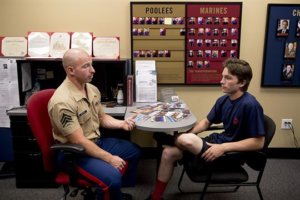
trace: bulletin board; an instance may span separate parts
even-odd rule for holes
[[[216,2],[167,2],[131,2],[131,52],[133,68],[137,60],[156,60],[157,78],[158,84],[200,85],[219,85],[222,75],[222,65],[223,61],[230,57],[239,57],[242,4],[241,2],[220,3]]]
[[[300,4],[268,4],[268,12],[266,28],[265,42],[264,53],[263,68],[261,84],[262,87],[300,87],[300,47],[299,49],[300,41]]]

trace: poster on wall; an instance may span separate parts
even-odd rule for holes
[[[195,2],[131,2],[131,38],[132,46],[131,53],[133,61],[142,60],[156,60],[158,84],[214,85],[219,84],[221,79],[222,67],[222,62],[229,57],[239,57],[242,3],[240,2],[221,3]]]
[[[132,61],[133,67],[135,67],[135,61],[142,60],[156,60],[157,76],[157,80],[159,84],[185,84],[185,64],[184,66],[185,58],[185,3],[161,2],[131,2],[131,21]]]
[[[242,3],[191,3],[187,5],[187,19],[186,42],[186,84],[219,84],[220,80],[221,80],[223,67],[222,66],[223,61],[230,57],[239,57],[240,36],[241,28],[241,21]]]
[[[136,96],[136,102],[157,102],[157,78],[156,65],[155,60],[138,60],[137,62],[136,60],[135,75]]]
[[[261,82],[261,87],[300,87],[300,51],[299,47],[300,41],[300,4],[268,4],[268,12],[266,28],[265,43],[264,51],[263,70]]]

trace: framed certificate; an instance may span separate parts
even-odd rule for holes
[[[50,56],[53,57],[62,58],[64,53],[70,48],[70,33],[64,32],[55,32],[51,34],[50,43]]]
[[[107,59],[119,59],[120,57],[120,41],[119,37],[95,37],[93,41],[93,56],[98,58]]]
[[[3,56],[10,57],[23,57],[27,55],[27,39],[24,37],[2,37],[4,38],[0,38],[1,43],[0,47],[1,46],[0,54]]]
[[[29,32],[28,35],[28,56],[33,57],[49,57],[50,38],[50,33],[46,32]]]
[[[71,35],[71,48],[80,48],[84,50],[91,56],[92,56],[92,42],[93,34],[90,32],[73,32]]]

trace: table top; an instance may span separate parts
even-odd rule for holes
[[[187,116],[178,120],[179,121],[165,121],[161,122],[159,121],[154,121],[150,119],[144,120],[138,121],[140,120],[136,120],[136,128],[139,130],[154,132],[163,132],[171,134],[175,132],[182,132],[186,131],[190,129],[194,126],[197,121],[196,117],[194,116],[192,112],[189,112],[191,113]],[[125,114],[125,119],[136,114],[132,111],[134,111],[143,106],[149,105],[152,103],[134,103],[134,105],[130,107],[127,107],[126,116]]]

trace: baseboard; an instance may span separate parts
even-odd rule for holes
[[[291,159],[300,159],[300,148],[268,148],[267,153],[268,157],[271,158]],[[151,159],[157,158],[157,157],[159,154],[159,150],[155,147],[143,147],[142,150],[142,158]]]
[[[300,159],[300,148],[268,148],[267,153],[268,157],[270,158],[274,158],[291,159]]]

